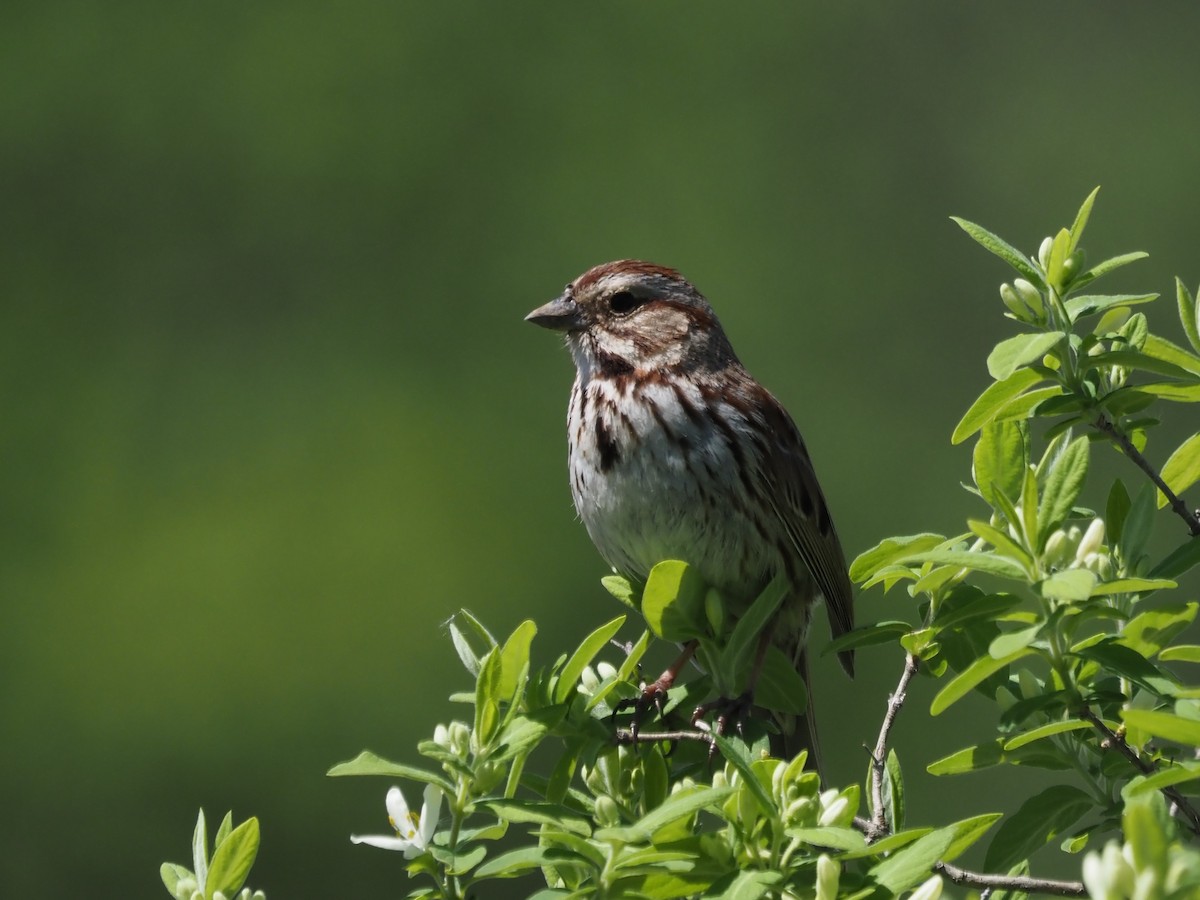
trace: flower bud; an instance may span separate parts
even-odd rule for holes
[[[439,723],[435,728],[432,741],[445,749],[450,749],[450,740],[449,731],[445,725]]]
[[[836,825],[847,810],[849,806],[848,798],[844,796],[839,796],[831,802],[827,804],[823,804],[824,807],[818,822],[819,827],[823,827]]]
[[[463,722],[456,721],[451,723],[448,729],[450,745],[450,749],[459,756],[464,757],[468,754],[470,748],[471,736],[471,729]]]
[[[600,681],[595,670],[590,665],[586,665],[581,672],[577,691],[586,696],[591,696],[596,690],[599,685]]]
[[[598,677],[602,680],[613,678],[617,675],[618,671],[612,664],[603,661],[596,664],[595,670]]]
[[[910,896],[910,900],[937,900],[941,896],[943,885],[942,879],[940,875],[934,875],[916,888]]]
[[[1103,544],[1105,533],[1105,522],[1099,518],[1094,518],[1080,540],[1075,555],[1076,562],[1084,565],[1084,560],[1090,555],[1095,554]]]
[[[1044,302],[1041,292],[1030,282],[1022,278],[1016,278],[1013,283],[1014,291],[1034,315],[1039,319],[1044,313]]]
[[[1066,258],[1063,263],[1061,283],[1065,285],[1070,283],[1082,270],[1085,260],[1085,256],[1082,250],[1077,249]]]
[[[1031,322],[1032,320],[1030,311],[1027,306],[1023,303],[1010,284],[1005,283],[1000,286],[1000,293],[1002,301],[1011,314],[1020,321],[1025,322]]]
[[[817,859],[816,900],[833,900],[837,897],[840,877],[840,865],[826,854],[821,854]]]
[[[620,810],[614,799],[606,794],[602,794],[596,798],[594,809],[596,821],[603,827],[614,827],[620,824]]]
[[[1064,562],[1070,551],[1069,540],[1066,532],[1061,529],[1056,529],[1047,540],[1043,555],[1046,564],[1050,566],[1056,566]]]
[[[1053,237],[1047,236],[1042,242],[1038,251],[1038,260],[1044,270],[1048,268],[1051,252],[1053,245]]]

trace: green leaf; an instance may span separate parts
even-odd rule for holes
[[[1200,537],[1193,537],[1173,551],[1152,569],[1149,573],[1150,578],[1158,578],[1177,579],[1192,568],[1200,563]]]
[[[1064,286],[1065,277],[1064,265],[1070,252],[1071,237],[1069,232],[1064,227],[1054,237],[1046,268],[1048,281],[1057,288],[1061,290]]]
[[[989,655],[996,660],[1009,656],[1029,646],[1037,637],[1046,623],[1039,621],[1034,624],[1020,630],[1011,632],[1005,632],[996,637],[989,646]]]
[[[860,851],[866,849],[865,839],[860,832],[850,828],[828,827],[816,827],[812,828],[786,828],[786,834],[790,837],[794,838],[809,846],[840,851]]]
[[[227,897],[232,897],[241,889],[255,860],[260,841],[259,824],[257,818],[251,817],[234,829],[215,849],[205,885],[205,899],[211,900],[215,892],[219,891]]]
[[[952,437],[952,443],[957,444],[967,439],[988,422],[992,420],[1005,405],[1034,385],[1044,380],[1043,375],[1035,369],[1023,368],[1015,371],[1006,378],[993,383],[976,399],[955,428]]]
[[[940,858],[940,862],[949,862],[954,860],[980,839],[991,827],[995,822],[1002,818],[1002,814],[998,813],[980,815],[957,822],[950,826],[955,836],[949,847]]]
[[[1168,712],[1136,709],[1126,709],[1121,711],[1121,716],[1126,724],[1164,739],[1182,744],[1200,747],[1200,720],[1188,719]]]
[[[461,609],[448,621],[448,629],[455,649],[464,666],[474,678],[478,676],[481,658],[497,644],[496,640],[475,616],[465,609]]]
[[[920,838],[870,869],[869,873],[876,883],[897,894],[910,889],[929,877],[933,867],[945,854],[957,837],[954,826],[936,830]]]
[[[628,681],[633,675],[642,657],[648,648],[652,633],[646,629],[635,643],[617,672],[617,681]]]
[[[1155,500],[1156,490],[1152,484],[1146,483],[1140,488],[1131,505],[1123,527],[1118,547],[1119,554],[1127,569],[1134,569],[1153,528],[1155,513]],[[1161,577],[1172,578],[1176,575],[1154,570],[1147,575],[1153,578]]]
[[[914,535],[888,538],[858,556],[850,566],[849,573],[851,580],[857,584],[866,580],[879,570],[911,554],[936,547],[945,540],[945,536],[931,533],[922,533]]]
[[[497,738],[497,750],[491,758],[496,762],[504,762],[529,751],[541,741],[552,727],[564,717],[565,709],[561,707],[546,707],[524,715],[517,715],[501,730]]]
[[[485,747],[489,745],[499,725],[499,703],[503,698],[499,691],[502,674],[502,664],[499,647],[491,649],[481,662],[481,667],[476,682],[475,715],[473,733],[480,746]]]
[[[1184,384],[1177,382],[1152,382],[1138,385],[1137,390],[1171,402],[1191,403],[1200,402],[1200,384]]]
[[[989,355],[987,362],[988,371],[997,382],[1006,379],[1019,369],[1041,359],[1066,336],[1061,332],[1022,333],[1000,342]]]
[[[1088,222],[1095,199],[1101,187],[1097,185],[1089,194],[1082,203],[1069,232],[1070,238],[1067,248],[1068,255],[1072,253],[1077,249]]]
[[[851,859],[863,857],[885,855],[893,852],[899,848],[909,845],[921,838],[932,833],[934,829],[930,827],[921,827],[909,829],[889,835],[869,845],[863,851],[849,851],[843,855],[842,859]]]
[[[1164,672],[1135,650],[1118,643],[1114,639],[1101,636],[1099,642],[1091,645],[1084,641],[1072,648],[1072,653],[1082,658],[1093,660],[1111,672],[1129,679],[1153,693],[1160,694],[1173,692],[1175,684]]]
[[[1155,334],[1149,334],[1141,350],[1146,355],[1174,365],[1194,376],[1200,375],[1200,357]]]
[[[650,572],[642,597],[642,611],[649,626],[656,636],[668,640],[682,642],[704,635],[704,597],[707,586],[696,570],[680,560],[666,560],[655,565]]]
[[[1010,751],[1038,740],[1058,734],[1078,730],[1088,729],[1092,727],[1090,723],[1082,720],[1071,719],[1047,724],[1018,735],[1008,740],[1004,745],[1004,750]]]
[[[771,621],[790,589],[787,579],[782,574],[776,576],[762,592],[747,611],[741,615],[721,654],[721,665],[726,675],[733,676],[741,670],[761,636],[767,633]]]
[[[974,479],[984,499],[994,506],[997,492],[1013,497],[1019,492],[1027,465],[1026,452],[1026,432],[1024,426],[1012,421],[987,423],[980,431],[979,438],[973,451],[973,473]]]
[[[481,865],[475,872],[475,879],[516,877],[533,869],[545,866],[561,866],[570,865],[585,868],[591,868],[590,862],[576,853],[559,848],[545,847],[525,847],[499,855]]]
[[[537,632],[536,624],[531,620],[524,620],[513,632],[506,642],[500,654],[500,677],[496,694],[501,698],[510,698],[517,689],[520,673],[529,665],[531,641]]]
[[[1008,534],[999,530],[989,523],[978,520],[968,520],[968,526],[972,532],[990,544],[999,553],[1020,563],[1025,570],[1026,576],[1032,576],[1034,571],[1034,560],[1027,551],[1010,538]]]
[[[1024,569],[1019,562],[992,552],[982,551],[952,550],[946,549],[929,551],[904,558],[903,562],[917,563],[930,562],[937,564],[953,565],[1024,582],[1026,578]]]
[[[713,739],[724,758],[732,764],[741,776],[742,782],[755,798],[762,811],[768,815],[774,815],[778,812],[775,802],[760,781],[752,766],[752,762],[742,743],[733,741],[722,735],[713,734]]]
[[[978,659],[948,683],[935,697],[931,705],[930,714],[936,716],[960,699],[991,675],[999,671],[1009,664],[1032,653],[1031,649],[1026,647],[999,659],[987,656]]]
[[[1057,785],[1049,788],[1025,801],[1016,813],[1004,821],[987,850],[984,867],[988,871],[1003,871],[1024,860],[1092,809],[1092,802],[1089,796],[1079,789],[1065,785]]]
[[[1066,569],[1052,575],[1038,584],[1039,593],[1046,599],[1059,602],[1076,603],[1083,602],[1089,598],[1097,581],[1097,575],[1089,569]]]
[[[1140,794],[1155,791],[1181,783],[1193,780],[1200,779],[1200,763],[1183,763],[1158,771],[1152,775],[1138,778],[1125,787],[1121,793],[1126,797],[1131,797]]]
[[[984,595],[976,590],[975,595],[963,595],[963,600],[959,602],[957,596],[953,595],[943,600],[938,609],[933,623],[940,630],[959,627],[965,623],[980,619],[996,619],[1004,613],[1021,604],[1021,597],[1005,593]]]
[[[346,776],[383,776],[404,778],[435,785],[442,788],[446,793],[453,795],[454,787],[443,775],[430,772],[400,763],[390,762],[369,751],[363,751],[352,760],[335,765],[327,772],[327,776],[335,777]]]
[[[703,892],[703,896],[712,900],[758,900],[769,895],[772,889],[778,884],[782,877],[781,873],[762,870],[744,869],[732,873],[713,883],[709,889]]]
[[[194,870],[198,884],[202,885],[206,884],[208,868],[207,833],[205,818],[202,807],[199,812],[193,835],[193,854]]]
[[[1056,414],[1050,412],[1050,404],[1060,402],[1058,398],[1063,397],[1063,391],[1061,386],[1055,385],[1050,387],[1032,390],[1009,401],[997,412],[994,421],[1024,420],[1032,415],[1041,416]]]
[[[598,628],[588,635],[567,661],[556,683],[554,701],[562,704],[572,697],[583,670],[608,643],[625,622],[626,617],[621,615]]]
[[[1116,366],[1150,372],[1177,379],[1189,384],[1196,384],[1196,375],[1172,362],[1135,350],[1110,350],[1099,354],[1082,358],[1079,363],[1085,371]]]
[[[1131,295],[1085,295],[1075,296],[1066,301],[1064,305],[1072,322],[1104,311],[1114,307],[1122,307],[1142,304],[1150,302],[1158,298],[1158,293]]]
[[[514,824],[545,824],[587,837],[591,835],[592,830],[589,821],[579,815],[577,811],[559,804],[527,800],[494,800],[486,799],[477,801],[477,805],[486,808],[499,818]]]
[[[1183,281],[1177,277],[1176,284],[1178,310],[1181,323],[1186,336],[1193,349],[1200,353],[1200,309],[1199,298],[1193,298]]]
[[[1091,592],[1092,597],[1126,593],[1145,593],[1162,589],[1169,589],[1177,587],[1177,582],[1168,579],[1132,578],[1126,578],[1100,584],[1094,587]]]
[[[808,708],[807,686],[793,661],[776,645],[772,644],[767,647],[754,695],[755,705],[778,712],[795,715],[803,715]]]
[[[174,896],[178,885],[180,881],[194,878],[194,874],[189,870],[181,865],[170,863],[163,863],[160,867],[160,876],[168,892]]]
[[[1041,274],[1031,261],[1010,244],[976,223],[952,216],[952,220],[979,244],[1006,262],[1037,287],[1044,288],[1045,284]]]
[[[1146,659],[1155,655],[1194,620],[1200,605],[1194,602],[1181,605],[1176,605],[1142,612],[1129,621],[1122,629],[1117,643],[1130,648]],[[1174,582],[1148,581],[1149,584],[1174,586]]]
[[[1177,661],[1193,663],[1200,663],[1200,645],[1176,645],[1165,649],[1159,654],[1159,658],[1164,661]]]
[[[1069,516],[1086,480],[1089,458],[1089,441],[1085,435],[1069,443],[1054,459],[1050,466],[1041,495],[1039,511],[1039,548],[1046,538]]]
[[[1162,479],[1177,496],[1200,479],[1200,432],[1191,436],[1173,452],[1164,465],[1161,474]],[[1157,495],[1159,508],[1164,507],[1168,502],[1164,493],[1160,490]]]
[[[218,828],[213,845],[215,851],[232,831],[232,812],[228,811],[222,820]]]
[[[602,841],[619,841],[627,843],[643,843],[649,841],[655,832],[673,822],[690,817],[703,808],[719,804],[733,792],[734,788],[727,786],[718,788],[698,786],[677,791],[659,806],[630,826],[601,829],[595,833],[595,839]]]
[[[1141,251],[1136,251],[1117,256],[1100,262],[1075,278],[1072,282],[1071,289],[1081,289],[1089,283],[1125,265],[1147,257],[1148,253]]]
[[[913,627],[907,622],[896,620],[887,620],[858,628],[830,641],[821,651],[822,656],[851,649],[892,642],[899,636],[908,633]]]
[[[892,747],[886,758],[882,787],[883,801],[886,812],[886,817],[894,832],[903,829],[906,817],[905,793],[904,780],[898,756]]]
[[[628,579],[620,575],[612,574],[601,578],[602,586],[615,598],[630,608],[638,609],[634,588]]]

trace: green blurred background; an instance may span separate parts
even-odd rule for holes
[[[264,843],[252,882],[272,896],[394,896],[408,889],[400,856],[349,844],[348,834],[384,830],[383,781],[325,779],[324,770],[364,748],[414,761],[415,743],[457,712],[444,698],[466,682],[440,624],[464,604],[503,634],[527,616],[539,622],[535,653],[544,664],[618,610],[597,583],[605,569],[573,515],[566,482],[564,420],[571,365],[553,338],[520,319],[592,263],[636,255],[680,268],[712,299],[745,362],[789,407],[803,428],[851,556],[888,534],[958,529],[973,503],[954,486],[969,475],[969,449],[949,446],[951,426],[987,380],[983,357],[1007,329],[995,288],[1007,271],[948,222],[950,213],[980,221],[1028,249],[1069,220],[1091,186],[1104,184],[1087,243],[1095,256],[1143,247],[1153,256],[1112,286],[1170,291],[1174,273],[1200,280],[1200,110],[1195,5],[1041,4],[566,4],[68,3],[6,6],[0,17],[0,297],[2,557],[0,561],[1,883],[7,896],[160,897],[159,862],[186,861],[195,808],[261,817]],[[835,781],[858,778],[899,664],[893,652],[864,652],[855,683],[822,659],[817,693]],[[914,819],[1016,806],[1029,775],[1002,773],[951,783],[913,777]],[[989,724],[966,707],[929,728],[919,707],[897,729],[910,771],[985,734]],[[911,614],[904,593],[861,598],[860,620]],[[1151,311],[1158,330],[1180,336],[1169,300]]]

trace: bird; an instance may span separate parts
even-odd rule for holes
[[[743,367],[710,303],[679,271],[642,260],[624,259],[595,266],[570,282],[559,296],[527,314],[526,321],[562,334],[577,371],[568,403],[569,480],[575,508],[598,552],[617,573],[642,584],[655,564],[668,559],[684,560],[724,597],[732,614],[742,613],[776,576],[784,577],[787,593],[771,625],[761,635],[756,670],[769,643],[779,647],[811,688],[805,645],[813,607],[823,598],[834,638],[853,629],[853,594],[842,547],[805,443],[787,410]],[[806,748],[819,764],[816,728],[810,707],[803,720],[782,724],[771,749],[787,756]],[[696,648],[692,641],[659,679],[644,688],[642,702],[659,704]],[[853,652],[841,651],[838,657],[847,674],[853,676]]]

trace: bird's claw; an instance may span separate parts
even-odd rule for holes
[[[724,736],[732,723],[739,736],[744,738],[743,724],[753,706],[753,696],[751,692],[746,692],[737,697],[731,698],[723,697],[696,707],[691,718],[691,725],[706,730],[717,736]],[[714,712],[717,716],[709,727],[703,720]],[[717,742],[713,741],[710,746],[710,758],[715,755]]]
[[[648,684],[643,684],[641,692],[637,697],[623,699],[616,704],[612,712],[613,717],[627,710],[633,711],[630,727],[630,734],[636,742],[644,717],[652,710],[656,710],[661,719],[665,714],[665,706],[671,684],[661,678]]]

